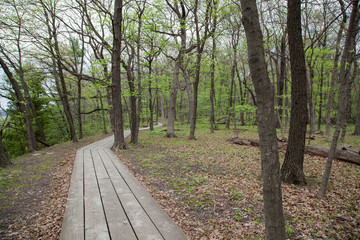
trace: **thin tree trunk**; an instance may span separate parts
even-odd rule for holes
[[[134,136],[134,141],[131,142],[137,145],[138,141],[139,129],[141,123],[142,103],[142,93],[141,84],[142,80],[141,69],[140,56],[141,40],[142,20],[142,16],[144,12],[145,8],[146,0],[141,3],[144,4],[142,9],[139,6],[138,19],[139,23],[138,27],[137,40],[137,78],[138,82],[137,91],[137,103],[136,122],[135,132],[133,136]]]
[[[33,152],[33,151],[37,150],[36,138],[35,135],[31,119],[30,113],[26,107],[24,103],[25,103],[25,100],[22,94],[20,87],[17,82],[12,73],[2,58],[0,56],[0,64],[3,69],[5,73],[9,79],[16,96],[17,102],[18,107],[23,116],[25,123],[25,127],[27,135],[29,152]]]
[[[347,13],[346,15],[344,4],[342,0],[339,0],[341,7],[342,14],[343,16],[338,33],[337,32],[336,47],[334,61],[334,66],[332,71],[332,75],[331,79],[330,88],[328,95],[328,100],[326,114],[325,123],[326,121],[326,129],[325,134],[326,136],[330,136],[331,119],[331,112],[333,108],[333,101],[335,90],[335,83],[338,77],[338,64],[341,53],[340,46],[343,31],[345,27],[347,19]]]
[[[313,99],[313,70],[311,64],[309,64],[309,66],[306,77],[307,83],[307,100],[309,108],[309,116],[310,132],[309,134],[310,138],[308,139],[311,139],[311,136],[314,134],[316,125],[315,115],[315,111]]]
[[[360,135],[360,85],[358,90],[357,105],[357,112],[355,126],[355,131],[354,129],[353,135]]]
[[[152,61],[150,61],[149,64],[149,95],[149,107],[150,117],[149,119],[150,131],[152,131],[154,130],[153,117],[153,113],[152,94]]]
[[[284,88],[285,77],[286,59],[286,35],[285,32],[281,39],[280,56],[280,74],[278,79],[277,88],[277,96],[278,114],[280,119],[280,123],[282,123],[283,115],[283,108]]]
[[[242,20],[245,30],[247,40],[249,64],[251,74],[254,84],[257,98],[259,131],[262,167],[263,191],[265,221],[266,239],[283,240],[286,238],[285,231],[285,223],[283,214],[282,197],[280,175],[280,167],[277,142],[276,139],[276,119],[274,113],[274,100],[273,89],[266,68],[266,63],[263,44],[263,38],[260,27],[258,14],[257,10],[256,1],[240,0],[243,14]]]
[[[104,108],[103,99],[102,99],[103,97],[100,90],[97,90],[100,101],[100,105],[102,118],[103,126],[103,133],[106,134],[108,133],[106,123],[105,112]]]
[[[211,62],[211,71],[210,75],[211,81],[210,100],[211,107],[210,118],[210,122],[211,126],[210,127],[211,133],[214,133],[215,121],[215,109],[214,105],[215,93],[215,62],[216,44],[216,40],[214,36],[212,38],[212,43]]]
[[[288,14],[287,18],[288,36],[290,57],[291,73],[291,110],[290,129],[287,149],[286,152],[284,162],[281,168],[281,178],[283,182],[294,184],[305,184],[305,176],[303,170],[304,153],[307,117],[307,93],[306,70],[305,57],[301,29],[301,0],[288,0]]]
[[[353,8],[351,13],[350,20],[345,43],[343,53],[341,60],[341,64],[339,77],[340,81],[340,85],[339,92],[340,90],[339,99],[340,101],[336,125],[329,153],[322,180],[319,192],[317,196],[322,199],[326,198],[326,193],[331,171],[332,165],[333,160],[337,146],[337,144],[341,129],[344,123],[345,118],[346,114],[346,107],[348,99],[347,91],[349,87],[350,75],[350,68],[354,55],[354,53],[350,51],[353,47],[352,45],[358,33],[358,29],[357,27],[359,20],[359,0],[353,0]]]

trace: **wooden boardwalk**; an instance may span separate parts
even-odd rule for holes
[[[107,138],[89,145],[78,150],[76,155],[62,228],[60,239],[69,240],[96,240],[117,239],[121,240],[140,239],[165,239],[172,240],[189,239],[182,231],[160,207],[151,196],[120,161],[116,155],[111,152],[110,148],[113,142],[113,136]],[[129,135],[130,131],[125,131],[125,136]]]

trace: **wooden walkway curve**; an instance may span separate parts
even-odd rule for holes
[[[113,136],[112,136],[82,148],[77,151],[73,169],[65,213],[62,226],[60,239],[67,240],[102,240],[111,239],[115,240],[146,239],[161,239],[176,240],[189,239],[182,231],[160,207],[151,196],[135,178],[110,149],[113,142]],[[129,135],[131,131],[125,131],[125,136]]]

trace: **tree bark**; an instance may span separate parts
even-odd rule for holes
[[[303,170],[304,151],[307,119],[307,91],[306,72],[305,57],[301,31],[301,0],[288,0],[288,15],[287,19],[288,35],[290,57],[291,73],[291,110],[290,129],[287,150],[286,149],[285,159],[281,169],[281,178],[283,182],[294,184],[305,184],[305,176]]]
[[[215,125],[215,109],[214,105],[215,95],[215,60],[216,44],[216,40],[214,36],[212,38],[212,43],[211,62],[211,71],[210,75],[211,81],[210,100],[211,107],[210,118],[210,129],[211,133],[214,133]]]
[[[258,113],[258,118],[262,168],[263,189],[264,209],[265,217],[266,239],[282,240],[286,238],[285,231],[285,223],[283,213],[280,174],[280,168],[277,143],[276,138],[276,119],[274,113],[274,92],[266,68],[266,64],[264,52],[263,39],[260,27],[258,14],[257,10],[256,1],[240,0],[243,15],[242,20],[245,30],[247,42],[249,64],[251,75],[254,83],[257,99]]]
[[[123,0],[115,0],[114,12],[113,31],[113,42],[112,65],[112,99],[113,103],[114,123],[114,143],[111,150],[118,151],[126,149],[125,138],[124,140],[123,117],[122,109],[121,80],[121,41],[122,19],[122,14]]]
[[[330,176],[333,160],[337,146],[337,144],[341,129],[344,123],[344,119],[346,115],[347,95],[347,90],[349,86],[349,78],[350,73],[349,68],[353,59],[354,53],[349,50],[353,49],[352,44],[358,33],[358,29],[357,27],[359,20],[359,0],[353,0],[353,8],[351,13],[350,20],[345,43],[343,53],[341,60],[341,64],[339,77],[340,81],[340,93],[339,95],[340,101],[337,119],[336,125],[330,149],[321,184],[319,192],[317,196],[322,199],[326,198],[326,192],[328,183]]]
[[[357,113],[356,118],[355,129],[353,135],[360,135],[360,85],[358,91],[357,106]]]
[[[0,136],[0,167],[5,167],[12,164],[12,163],[8,157],[4,148],[3,147],[2,143],[2,139]]]

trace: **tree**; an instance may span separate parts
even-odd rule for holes
[[[305,57],[301,31],[301,0],[288,0],[288,13],[287,22],[291,72],[291,114],[288,144],[283,165],[281,169],[281,178],[283,182],[294,184],[304,184],[306,180],[303,170],[304,153],[307,118],[307,91],[306,72]]]
[[[265,217],[266,239],[280,240],[285,239],[285,225],[283,213],[280,174],[280,167],[277,142],[276,137],[276,118],[274,114],[274,92],[266,68],[262,33],[260,27],[258,14],[257,10],[256,1],[240,0],[243,14],[242,20],[245,30],[247,40],[249,64],[251,75],[254,85],[257,99],[258,113],[258,127],[260,142],[262,169],[263,189],[264,207]]]
[[[55,80],[55,84],[63,106],[65,115],[69,126],[71,138],[73,142],[78,142],[76,132],[70,105],[68,97],[68,92],[64,72],[64,64],[62,63],[62,59],[58,37],[58,25],[56,16],[57,8],[57,3],[49,3],[42,0],[39,0],[39,2],[43,11],[44,19],[47,29],[48,35],[47,44],[46,42],[48,52],[51,56],[52,64],[52,72]]]
[[[112,65],[112,95],[114,118],[114,143],[112,149],[115,151],[126,149],[125,138],[124,140],[123,117],[122,111],[121,78],[121,58],[122,20],[122,16],[123,0],[115,0],[114,14],[113,27],[113,36],[114,34],[113,42]]]
[[[339,97],[340,104],[339,105],[338,113],[335,130],[333,136],[331,146],[329,152],[328,157],[325,168],[320,189],[317,196],[322,199],[326,198],[326,194],[327,186],[330,176],[333,161],[341,129],[344,124],[346,113],[347,108],[348,96],[347,92],[350,85],[351,71],[351,64],[354,58],[354,51],[351,51],[354,47],[355,40],[359,30],[358,25],[360,16],[359,7],[359,0],[354,0],[352,4],[353,8],[351,14],[344,47],[343,54],[341,59],[341,63],[339,77],[340,80]]]
[[[184,0],[175,1],[172,5],[169,0],[165,0],[167,4],[170,8],[176,15],[178,19],[180,25],[179,30],[179,34],[174,36],[180,36],[180,41],[178,53],[177,57],[175,59],[174,76],[171,87],[168,115],[167,133],[166,136],[170,138],[176,137],[175,130],[175,115],[176,101],[179,82],[180,67],[183,65],[184,56],[188,50],[186,48],[186,19],[188,14],[186,10]]]
[[[347,15],[345,9],[344,3],[342,0],[338,0],[338,1],[340,5],[342,16],[342,21],[340,22],[340,26],[337,35],[335,47],[336,47],[335,51],[334,62],[330,86],[330,90],[328,94],[328,100],[326,114],[325,120],[326,124],[326,129],[325,134],[326,136],[330,136],[331,116],[331,111],[333,108],[333,101],[335,89],[335,83],[338,77],[338,63],[341,55],[340,44],[347,19]]]
[[[29,110],[27,109],[25,104],[25,100],[22,94],[21,89],[17,81],[10,70],[6,63],[0,55],[0,64],[3,69],[5,73],[9,79],[16,96],[17,102],[16,102],[23,116],[25,122],[25,126],[28,140],[28,148],[29,152],[32,152],[38,149],[37,148],[35,133],[33,127]]]

